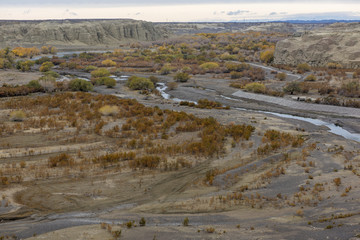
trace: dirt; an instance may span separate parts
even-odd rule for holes
[[[356,186],[360,175],[355,171],[359,166],[359,143],[328,132],[328,128],[297,120],[281,118],[267,113],[235,110],[235,107],[294,113],[307,116],[317,116],[314,112],[301,111],[250,100],[241,101],[221,98],[221,95],[230,97],[235,90],[227,86],[229,82],[202,76],[180,85],[169,93],[176,97],[194,101],[204,98],[218,101],[231,106],[231,110],[201,109],[186,107],[154,95],[146,96],[129,90],[121,83],[114,89],[96,87],[96,92],[107,94],[117,94],[135,99],[147,106],[186,112],[199,117],[213,117],[223,124],[252,124],[256,129],[250,141],[237,143],[234,148],[230,140],[226,142],[226,152],[223,156],[208,158],[187,157],[193,167],[171,171],[153,170],[133,171],[127,168],[125,162],[119,167],[104,168],[100,171],[91,167],[81,170],[76,168],[46,169],[52,177],[35,179],[29,172],[25,182],[0,189],[13,207],[20,208],[16,213],[13,208],[1,216],[5,222],[1,223],[0,235],[15,235],[20,238],[41,239],[109,239],[113,236],[106,229],[102,229],[100,223],[105,222],[112,226],[112,231],[121,230],[121,239],[235,239],[241,234],[242,239],[333,239],[347,239],[359,235],[359,210],[360,189]],[[25,160],[28,166],[33,165],[38,172],[36,164],[45,163],[50,155],[68,150],[75,156],[79,148],[89,155],[104,151],[114,144],[114,139],[96,136],[84,143],[64,144],[64,138],[73,132],[62,132],[62,137],[51,139],[58,133],[49,131],[30,131],[3,138],[1,152],[5,158],[0,161],[2,169],[12,170],[11,162],[18,164]],[[268,129],[280,130],[293,134],[300,134],[307,140],[302,148],[288,147],[263,157],[253,153],[262,142],[262,135]],[[204,181],[207,171],[215,168],[225,170],[218,178],[223,179],[212,186]],[[338,116],[335,120],[358,133],[359,119]],[[183,134],[167,140],[177,143],[199,136]],[[285,174],[264,178],[272,170],[271,175],[283,166]],[[138,221],[143,216],[147,221],[146,227],[139,227]],[[190,219],[190,227],[181,226],[185,217]],[[123,224],[135,220],[136,227],[128,228]],[[231,199],[234,193],[243,195],[243,199]],[[25,219],[14,221],[6,221],[17,215]],[[342,181],[338,187],[334,183],[334,179],[339,177]],[[288,162],[283,162],[284,153],[292,159]],[[29,155],[23,154],[31,149],[37,154]],[[340,214],[350,214],[349,216],[333,219]],[[171,77],[162,77],[162,81],[170,81]],[[328,118],[326,113],[319,118]],[[249,190],[241,191],[245,185]],[[159,140],[159,145],[167,141]],[[327,221],[318,221],[324,217]]]
[[[37,80],[43,75],[39,72],[20,72],[16,70],[3,70],[1,71],[0,72],[0,85],[2,86],[3,84],[16,85],[24,85],[33,80]]]

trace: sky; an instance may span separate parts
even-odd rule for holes
[[[288,20],[321,20],[325,19],[360,20],[360,0],[327,0],[246,0],[225,0],[221,1],[211,0],[179,0],[175,1],[155,0],[148,1],[144,0],[58,0],[54,1],[48,0],[0,0],[0,8],[2,13],[0,19],[32,20],[37,19],[81,19],[98,18],[102,19],[111,18],[126,18],[158,22],[217,22],[240,21],[265,21]]]

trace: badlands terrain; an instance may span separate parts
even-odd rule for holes
[[[304,58],[301,62],[277,62],[290,57],[280,54],[283,44],[293,39],[294,32],[285,31],[271,32],[261,30],[168,36],[171,30],[148,23],[136,23],[137,29],[144,27],[130,42],[118,36],[115,48],[94,52],[73,51],[57,53],[48,41],[40,48],[11,48],[1,50],[0,91],[0,239],[358,239],[360,235],[360,189],[358,185],[360,173],[360,144],[359,71],[333,59],[321,67],[314,66]],[[114,42],[110,29],[106,38]],[[78,43],[81,34],[68,44]],[[25,36],[26,44],[30,44],[33,38]],[[268,23],[257,28],[268,29]],[[25,24],[46,25],[50,23],[32,23]],[[2,38],[12,39],[11,34]],[[81,40],[81,46],[89,44]],[[43,44],[35,40],[34,45]]]

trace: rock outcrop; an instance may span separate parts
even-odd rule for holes
[[[355,68],[360,68],[360,23],[336,23],[323,28],[320,28],[310,32],[306,32],[299,37],[295,37],[278,42],[275,51],[275,64],[283,64],[296,65],[305,62],[312,66],[325,66],[329,63],[341,63],[344,67]]]
[[[27,21],[0,21],[0,44],[4,46],[29,45],[44,45],[48,44],[57,45],[70,45],[89,46],[104,45],[115,46],[119,44],[133,40],[142,41],[153,41],[161,39],[165,37],[166,33],[163,29],[155,27],[152,23],[143,21],[129,20],[81,20]]]

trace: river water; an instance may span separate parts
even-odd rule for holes
[[[351,133],[345,129],[332,123],[317,119],[302,117],[297,116],[288,114],[283,114],[274,112],[266,111],[254,110],[243,108],[233,108],[242,111],[250,111],[257,112],[274,115],[283,118],[293,119],[311,123],[312,124],[318,126],[324,126],[328,128],[329,128],[329,132],[343,137],[347,139],[352,140],[359,142],[360,142],[360,134],[352,133]],[[166,84],[164,83],[158,83],[158,85],[157,89],[161,94],[164,99],[170,99],[177,102],[182,101],[186,101],[193,102],[193,101],[177,99],[178,98],[172,98],[171,95],[165,92],[167,88]],[[222,98],[228,100],[230,99],[234,101],[238,101],[241,102],[241,100],[236,99],[227,97],[222,95],[218,95]]]

